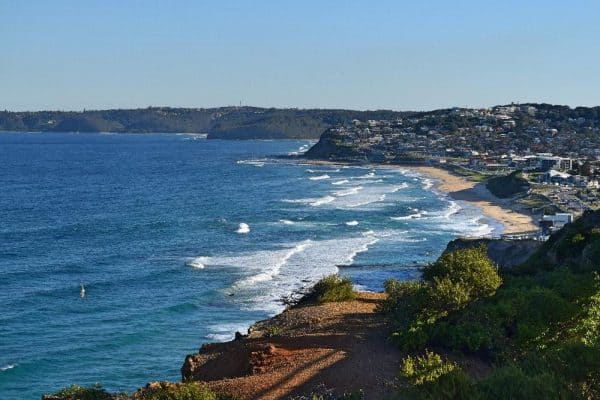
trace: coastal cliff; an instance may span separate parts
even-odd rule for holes
[[[358,147],[339,141],[335,129],[327,129],[321,136],[318,142],[307,151],[304,155],[304,158],[316,160],[342,161],[349,162],[369,162],[368,155]]]
[[[356,299],[348,302],[304,305],[293,307],[268,320],[258,322],[250,328],[247,336],[238,335],[236,340],[226,343],[215,343],[203,345],[199,352],[187,356],[181,370],[183,381],[204,381],[212,390],[244,399],[279,399],[294,395],[304,395],[319,390],[339,394],[361,391],[366,398],[379,399],[391,394],[397,371],[400,354],[398,349],[386,340],[389,327],[383,314],[375,312],[376,307],[386,296],[381,293],[358,293]]]
[[[485,246],[488,257],[500,268],[511,268],[522,264],[538,250],[543,243],[535,240],[524,240],[480,239],[459,238],[448,243],[444,253],[452,252],[459,249],[470,248],[481,246]]]

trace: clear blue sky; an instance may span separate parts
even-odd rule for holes
[[[152,105],[203,107],[237,104],[282,107],[338,107],[360,109],[420,110],[452,106],[486,106],[512,102],[545,102],[573,105],[600,105],[600,1],[512,1],[426,1],[284,1],[210,1],[56,0],[50,1],[0,0],[0,109],[20,110],[146,107]]]

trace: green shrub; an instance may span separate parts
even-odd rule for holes
[[[136,397],[136,400],[217,400],[228,398],[217,394],[201,384],[196,382],[187,382],[189,383],[175,384],[161,384],[155,387],[144,389],[143,395]]]
[[[106,391],[100,384],[96,384],[88,387],[85,387],[74,385],[64,388],[60,390],[53,395],[62,399],[63,400],[108,400],[112,399],[111,394]]]
[[[271,325],[266,328],[266,330],[265,335],[268,337],[273,337],[281,335],[282,331],[282,328],[279,326]]]
[[[468,288],[460,282],[453,281],[450,277],[434,277],[430,290],[430,307],[434,310],[438,310],[442,315],[451,310],[457,310],[465,306],[471,298],[470,293]]]
[[[470,353],[469,358],[488,364],[492,373],[478,381],[473,380],[457,367],[446,369],[441,357],[428,354],[419,358],[406,358],[401,370],[409,386],[402,391],[403,398],[426,399],[520,399],[538,398],[559,399],[600,399],[600,278],[595,270],[600,266],[592,256],[600,239],[600,227],[585,225],[576,221],[543,245],[544,251],[538,252],[535,265],[503,272],[502,286],[492,265],[485,260],[483,248],[446,254],[425,269],[422,282],[410,284],[391,281],[385,286],[389,297],[382,309],[390,314],[394,331],[392,336],[405,350],[422,351],[428,346],[457,354]]]
[[[489,258],[484,247],[457,250],[443,255],[436,262],[425,268],[423,275],[424,282],[401,282],[390,280],[386,282],[385,289],[388,297],[379,308],[389,314],[393,332],[390,338],[406,351],[418,350],[427,344],[433,337],[444,338],[446,332],[441,332],[435,324],[450,313],[461,309],[474,300],[490,296],[500,285],[501,279]],[[467,347],[480,347],[482,343],[471,343]]]
[[[486,249],[484,245],[474,248],[462,249],[443,254],[437,261],[424,268],[423,273],[423,279],[431,284],[435,290],[436,282],[441,282],[444,278],[449,280],[467,294],[469,300],[475,300],[493,295],[502,282],[502,280],[492,262],[487,255]]]
[[[590,346],[596,346],[600,345],[600,290],[590,297],[589,303],[584,307],[584,311],[578,324],[573,328],[573,332],[577,334],[582,340],[586,344]]]
[[[388,298],[379,305],[379,310],[391,314],[392,319],[396,325],[406,325],[413,321],[418,313],[419,313],[426,307],[428,299],[428,289],[422,282],[400,282],[394,279],[390,279],[385,282],[384,288]]]
[[[449,400],[464,399],[475,400],[481,398],[472,379],[461,369],[458,368],[440,376],[436,381],[426,383],[422,385],[410,387],[404,390],[401,398],[405,398],[417,400]]]
[[[572,233],[565,238],[560,241],[556,248],[556,253],[560,260],[577,257],[580,255],[586,244],[586,238],[581,231],[576,231],[572,228],[573,233]]]
[[[424,355],[415,357],[409,356],[403,360],[400,374],[412,384],[417,386],[429,382],[436,381],[439,377],[448,373],[456,369],[457,365],[454,363],[442,360],[441,356],[428,350]]]
[[[421,349],[429,342],[429,336],[425,325],[418,321],[406,327],[398,329],[392,333],[390,337],[391,341],[398,345],[402,350],[408,352]]]
[[[346,277],[342,278],[337,275],[330,275],[323,278],[315,284],[310,293],[306,296],[305,300],[314,301],[320,304],[330,302],[340,302],[352,300],[356,298],[356,294],[353,288],[352,281]]]
[[[576,399],[580,398],[577,394],[570,390],[566,381],[560,377],[548,370],[526,372],[518,365],[513,364],[495,369],[491,375],[477,385],[479,391],[483,399],[510,399],[515,400],[546,399]]]

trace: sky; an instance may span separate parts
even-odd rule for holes
[[[426,110],[456,106],[483,107],[514,102],[544,102],[557,104],[595,106],[600,104],[600,1],[478,0],[363,1],[339,0],[265,1],[105,0],[0,0],[0,110],[71,110],[145,107],[149,106],[204,107],[239,105],[273,107]]]

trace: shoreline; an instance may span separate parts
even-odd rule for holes
[[[483,183],[471,181],[463,177],[457,176],[442,168],[430,166],[403,166],[403,168],[407,168],[429,176],[437,181],[436,189],[445,194],[458,201],[464,201],[482,210],[485,215],[503,226],[503,234],[511,234],[535,231],[539,229],[535,223],[533,217],[524,213],[520,210],[516,209],[510,199],[506,200],[501,199],[495,196],[487,189]]]
[[[515,207],[510,199],[501,199],[495,196],[480,182],[475,182],[454,174],[447,170],[436,166],[412,164],[386,164],[368,163],[363,165],[381,168],[395,168],[411,170],[427,176],[435,181],[434,188],[440,192],[449,196],[454,200],[464,202],[481,210],[484,216],[502,226],[502,234],[512,234],[536,231],[540,228],[536,225],[534,218]],[[354,165],[353,162],[299,159],[309,164],[322,165]]]

